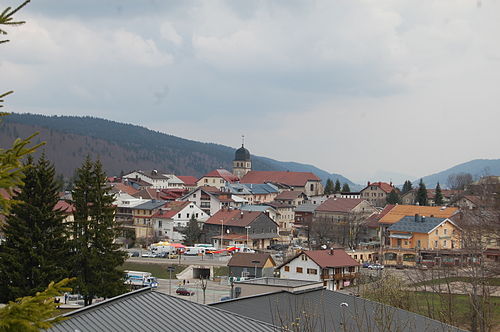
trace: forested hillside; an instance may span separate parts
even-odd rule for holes
[[[200,176],[218,167],[222,167],[230,170],[232,161],[234,157],[234,148],[212,143],[203,143],[185,139],[155,131],[139,126],[90,117],[56,116],[48,116],[32,114],[11,114],[6,118],[4,123],[0,124],[0,146],[4,147],[9,145],[16,137],[25,137],[36,131],[41,132],[35,141],[47,141],[46,146],[38,152],[45,151],[47,157],[55,163],[58,172],[67,177],[71,176],[75,168],[79,166],[86,155],[100,158],[108,174],[115,175],[135,169],[156,169],[181,175],[189,175]],[[338,174],[330,174],[313,166],[289,162],[282,162],[267,158],[252,156],[254,170],[273,170],[312,171],[324,180],[328,178],[337,179],[355,186],[352,182]]]

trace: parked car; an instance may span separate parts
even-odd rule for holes
[[[194,295],[194,291],[190,291],[183,287],[179,287],[178,289],[177,287],[176,294],[186,296],[192,296]]]
[[[140,256],[139,252],[135,251],[133,252],[128,252],[129,257],[138,257]]]
[[[231,300],[231,296],[225,296],[221,298],[220,301],[224,301]]]
[[[368,269],[375,270],[383,270],[384,268],[384,266],[380,264],[376,264],[378,263],[374,264],[370,264],[368,267]]]
[[[143,252],[141,256],[144,257],[155,257],[155,254],[150,252]]]
[[[367,268],[372,264],[369,262],[365,262],[362,264],[362,268]]]

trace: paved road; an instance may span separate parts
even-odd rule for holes
[[[203,291],[199,280],[188,280],[190,281],[183,286],[182,281],[175,279],[170,280],[166,279],[159,279],[159,286],[157,290],[160,292],[202,304],[203,304]],[[207,287],[205,291],[205,303],[207,304],[215,302],[219,302],[221,298],[230,295],[230,286],[225,284],[221,284],[217,282],[212,281],[208,281]],[[180,286],[184,287],[191,291],[196,293],[192,296],[183,296],[175,294],[175,290]]]
[[[130,262],[143,263],[170,264],[193,265],[201,265],[222,266],[226,266],[231,256],[225,256],[215,257],[207,256],[203,257],[195,256],[181,256],[181,260],[177,259],[155,258],[131,257],[126,260]]]

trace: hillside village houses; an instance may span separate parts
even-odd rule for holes
[[[232,173],[221,168],[207,173],[198,179],[191,176],[178,176],[158,171],[133,171],[123,177],[110,179],[116,198],[116,218],[128,229],[133,231],[136,238],[145,238],[147,243],[157,239],[168,239],[172,241],[182,241],[183,236],[180,232],[193,216],[203,228],[203,241],[220,246],[239,244],[262,250],[273,244],[301,245],[305,248],[317,248],[323,244],[357,248],[347,252],[357,262],[376,261],[397,265],[411,265],[430,258],[424,254],[426,250],[460,250],[459,240],[444,237],[449,234],[438,234],[439,239],[434,239],[434,233],[404,231],[404,221],[417,215],[426,220],[426,225],[435,219],[448,220],[443,225],[453,227],[453,217],[459,208],[446,206],[453,203],[472,210],[479,204],[480,197],[474,194],[464,195],[460,191],[442,190],[445,200],[445,206],[434,207],[405,204],[386,205],[387,195],[393,190],[399,191],[391,183],[379,182],[370,182],[359,192],[324,194],[321,180],[311,172],[267,171],[253,170],[250,152],[243,145],[235,151]],[[402,196],[402,202],[413,202],[414,190]],[[431,202],[435,191],[431,188],[428,193]],[[323,231],[329,230],[331,234],[318,234],[318,230]],[[460,229],[450,230],[445,231],[459,234]]]

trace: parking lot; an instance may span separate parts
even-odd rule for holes
[[[187,280],[190,282],[183,285],[182,281],[175,279],[170,280],[166,279],[159,279],[159,285],[157,289],[160,292],[191,301],[203,304],[203,292],[200,280]],[[230,286],[225,284],[208,280],[207,287],[205,293],[205,303],[207,304],[215,302],[219,302],[221,298],[230,295]],[[175,292],[178,287],[183,287],[190,291],[194,292],[194,296],[184,296],[176,294]]]

